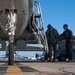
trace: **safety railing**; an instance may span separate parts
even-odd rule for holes
[[[36,39],[38,39],[39,43],[43,42],[44,47],[47,52],[48,52],[48,46],[45,32],[44,31],[44,24],[43,20],[42,13],[40,5],[40,3],[36,1],[34,1],[34,7],[36,7],[37,13],[34,13],[33,19],[33,23],[36,30],[37,28],[37,32],[35,33],[36,35]],[[35,22],[36,17],[37,18],[40,20],[38,20],[40,25],[39,27]]]

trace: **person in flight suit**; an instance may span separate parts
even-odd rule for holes
[[[53,60],[52,61],[55,62],[56,58],[56,47],[58,39],[59,33],[58,35],[58,31],[49,24],[48,24],[47,28],[48,28],[46,32],[47,42],[48,42],[49,54],[48,52],[49,61],[51,61],[52,54],[51,51],[52,53],[52,48],[54,52],[53,54],[55,54],[53,56]]]
[[[60,35],[64,37],[66,44],[65,43],[66,52],[66,56],[69,60],[70,62],[72,59],[72,39],[73,35],[71,30],[67,28],[69,27],[67,26],[69,25],[65,24],[64,23],[63,28],[65,31]]]

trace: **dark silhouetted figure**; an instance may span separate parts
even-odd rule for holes
[[[40,56],[36,53],[35,57],[38,58]]]
[[[72,60],[72,39],[73,35],[71,30],[68,29],[68,25],[66,23],[65,25],[64,23],[63,28],[65,31],[60,35],[64,37],[66,44],[65,43],[66,53],[66,57],[70,60],[68,61]]]
[[[59,33],[58,35],[58,31],[49,24],[48,27],[47,31],[46,32],[47,42],[48,42],[49,54],[48,52],[49,61],[51,61],[52,53],[51,54],[52,50],[52,48],[54,52],[53,55],[54,53],[53,62],[56,60],[56,47],[58,39]]]

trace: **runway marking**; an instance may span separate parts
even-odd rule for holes
[[[8,66],[7,71],[8,72],[22,72],[20,68],[16,65],[11,65],[13,66]]]

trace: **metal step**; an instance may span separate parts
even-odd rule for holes
[[[41,16],[41,14],[35,14],[35,18],[40,18]]]

